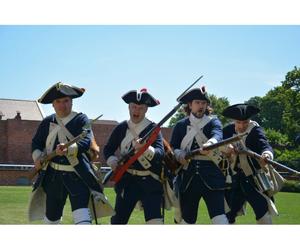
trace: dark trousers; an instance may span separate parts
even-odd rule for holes
[[[87,208],[89,202],[90,196],[90,192],[86,185],[82,181],[74,172],[57,171],[48,166],[46,177],[45,175],[42,186],[46,194],[46,217],[51,221],[56,221],[60,219],[63,214],[63,209],[68,195],[70,200],[72,211],[82,208]]]
[[[224,191],[220,190],[211,190],[205,185],[200,176],[196,174],[193,178],[190,184],[186,190],[182,193],[180,193],[180,202],[182,217],[187,224],[195,224],[197,220],[198,210],[200,199],[203,197],[207,207],[209,215],[211,219],[219,215],[225,214],[224,201]]]
[[[231,210],[227,215],[230,224],[234,223],[238,213],[242,209],[244,202],[248,202],[253,209],[256,216],[256,220],[261,219],[268,211],[268,204],[267,200],[263,196],[257,189],[252,176],[246,177],[243,173],[239,172],[235,177],[234,175],[234,181],[233,186],[228,196],[229,200],[229,206]]]
[[[117,191],[115,209],[116,214],[111,218],[111,224],[127,224],[131,214],[135,207],[138,201],[141,201],[143,206],[144,214],[145,221],[148,221],[152,219],[162,218],[161,210],[162,198],[162,192],[161,190],[150,192],[144,192],[145,188],[141,188],[136,182],[132,182],[127,184],[123,189]]]

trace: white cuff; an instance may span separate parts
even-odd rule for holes
[[[40,158],[42,154],[42,151],[38,149],[37,148],[34,152],[33,150],[32,157],[33,161],[36,162],[36,160]]]
[[[70,157],[77,157],[78,151],[78,147],[77,143],[76,143],[72,144],[72,145],[68,147],[67,156]]]
[[[115,156],[114,155],[110,156],[107,160],[107,162],[106,162],[108,166],[112,168],[117,167],[118,163],[118,158]]]
[[[270,160],[273,160],[274,157],[272,152],[270,151],[265,151],[262,153],[262,157],[264,155],[268,155]]]
[[[213,138],[209,139],[206,143],[204,143],[209,145],[216,144],[218,142],[217,139]],[[209,143],[210,144],[208,144],[208,143]]]
[[[154,147],[150,146],[149,147],[144,153],[143,156],[145,157],[150,161],[154,158],[155,152],[155,151]]]

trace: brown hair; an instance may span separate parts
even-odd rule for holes
[[[189,116],[191,112],[191,109],[189,108],[189,104],[190,103],[186,104],[183,106],[183,111],[187,114],[185,115]],[[211,106],[207,105],[207,108],[205,112],[206,115],[209,115],[213,113],[213,108]]]

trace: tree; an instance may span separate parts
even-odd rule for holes
[[[244,102],[249,105],[252,105],[260,109],[262,108],[262,98],[258,96],[254,96],[256,97],[251,97],[248,101]],[[257,113],[259,114],[255,115],[252,119],[262,125],[263,123],[263,118],[261,114],[262,113]]]
[[[260,110],[261,108],[260,116],[261,120],[261,124],[263,127],[273,129],[280,132],[284,133],[284,131],[283,127],[284,127],[282,119],[285,108],[285,95],[284,90],[281,85],[280,87],[276,87],[272,90],[271,90],[262,98],[261,103]]]
[[[282,87],[284,88],[285,92],[285,108],[283,116],[283,121],[284,127],[290,139],[290,140],[294,140],[297,135],[300,131],[300,68],[294,67],[294,70],[288,72],[286,76],[285,81],[282,82]]]
[[[211,106],[213,109],[213,114],[217,115],[218,117],[224,125],[228,123],[229,121],[230,120],[222,115],[223,110],[229,106],[230,105],[228,100],[226,97],[222,97],[218,98],[218,97],[212,94],[213,95],[209,95],[209,97],[211,101]]]
[[[260,114],[262,123],[261,125],[266,128],[273,129],[287,135],[290,141],[294,141],[295,137],[300,131],[300,92],[299,94],[300,86],[300,69],[296,67],[293,70],[287,73],[284,81],[283,81],[281,86],[276,87],[268,92],[261,100],[260,109],[261,107],[261,114]]]
[[[272,147],[280,150],[287,149],[285,148],[291,147],[289,140],[288,141],[288,136],[281,133],[280,132],[273,129],[266,128],[265,131],[266,136]]]
[[[171,118],[169,123],[168,126],[170,128],[174,127],[177,122],[185,117],[186,115],[183,108],[180,108]]]
[[[296,92],[299,93],[300,89],[300,69],[295,66],[293,70],[287,73],[285,81],[281,82],[283,83],[283,87],[287,89],[292,89]]]

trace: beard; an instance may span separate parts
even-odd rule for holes
[[[205,112],[205,110],[203,109],[201,109],[195,112],[192,112],[193,115],[197,118],[202,118]]]

